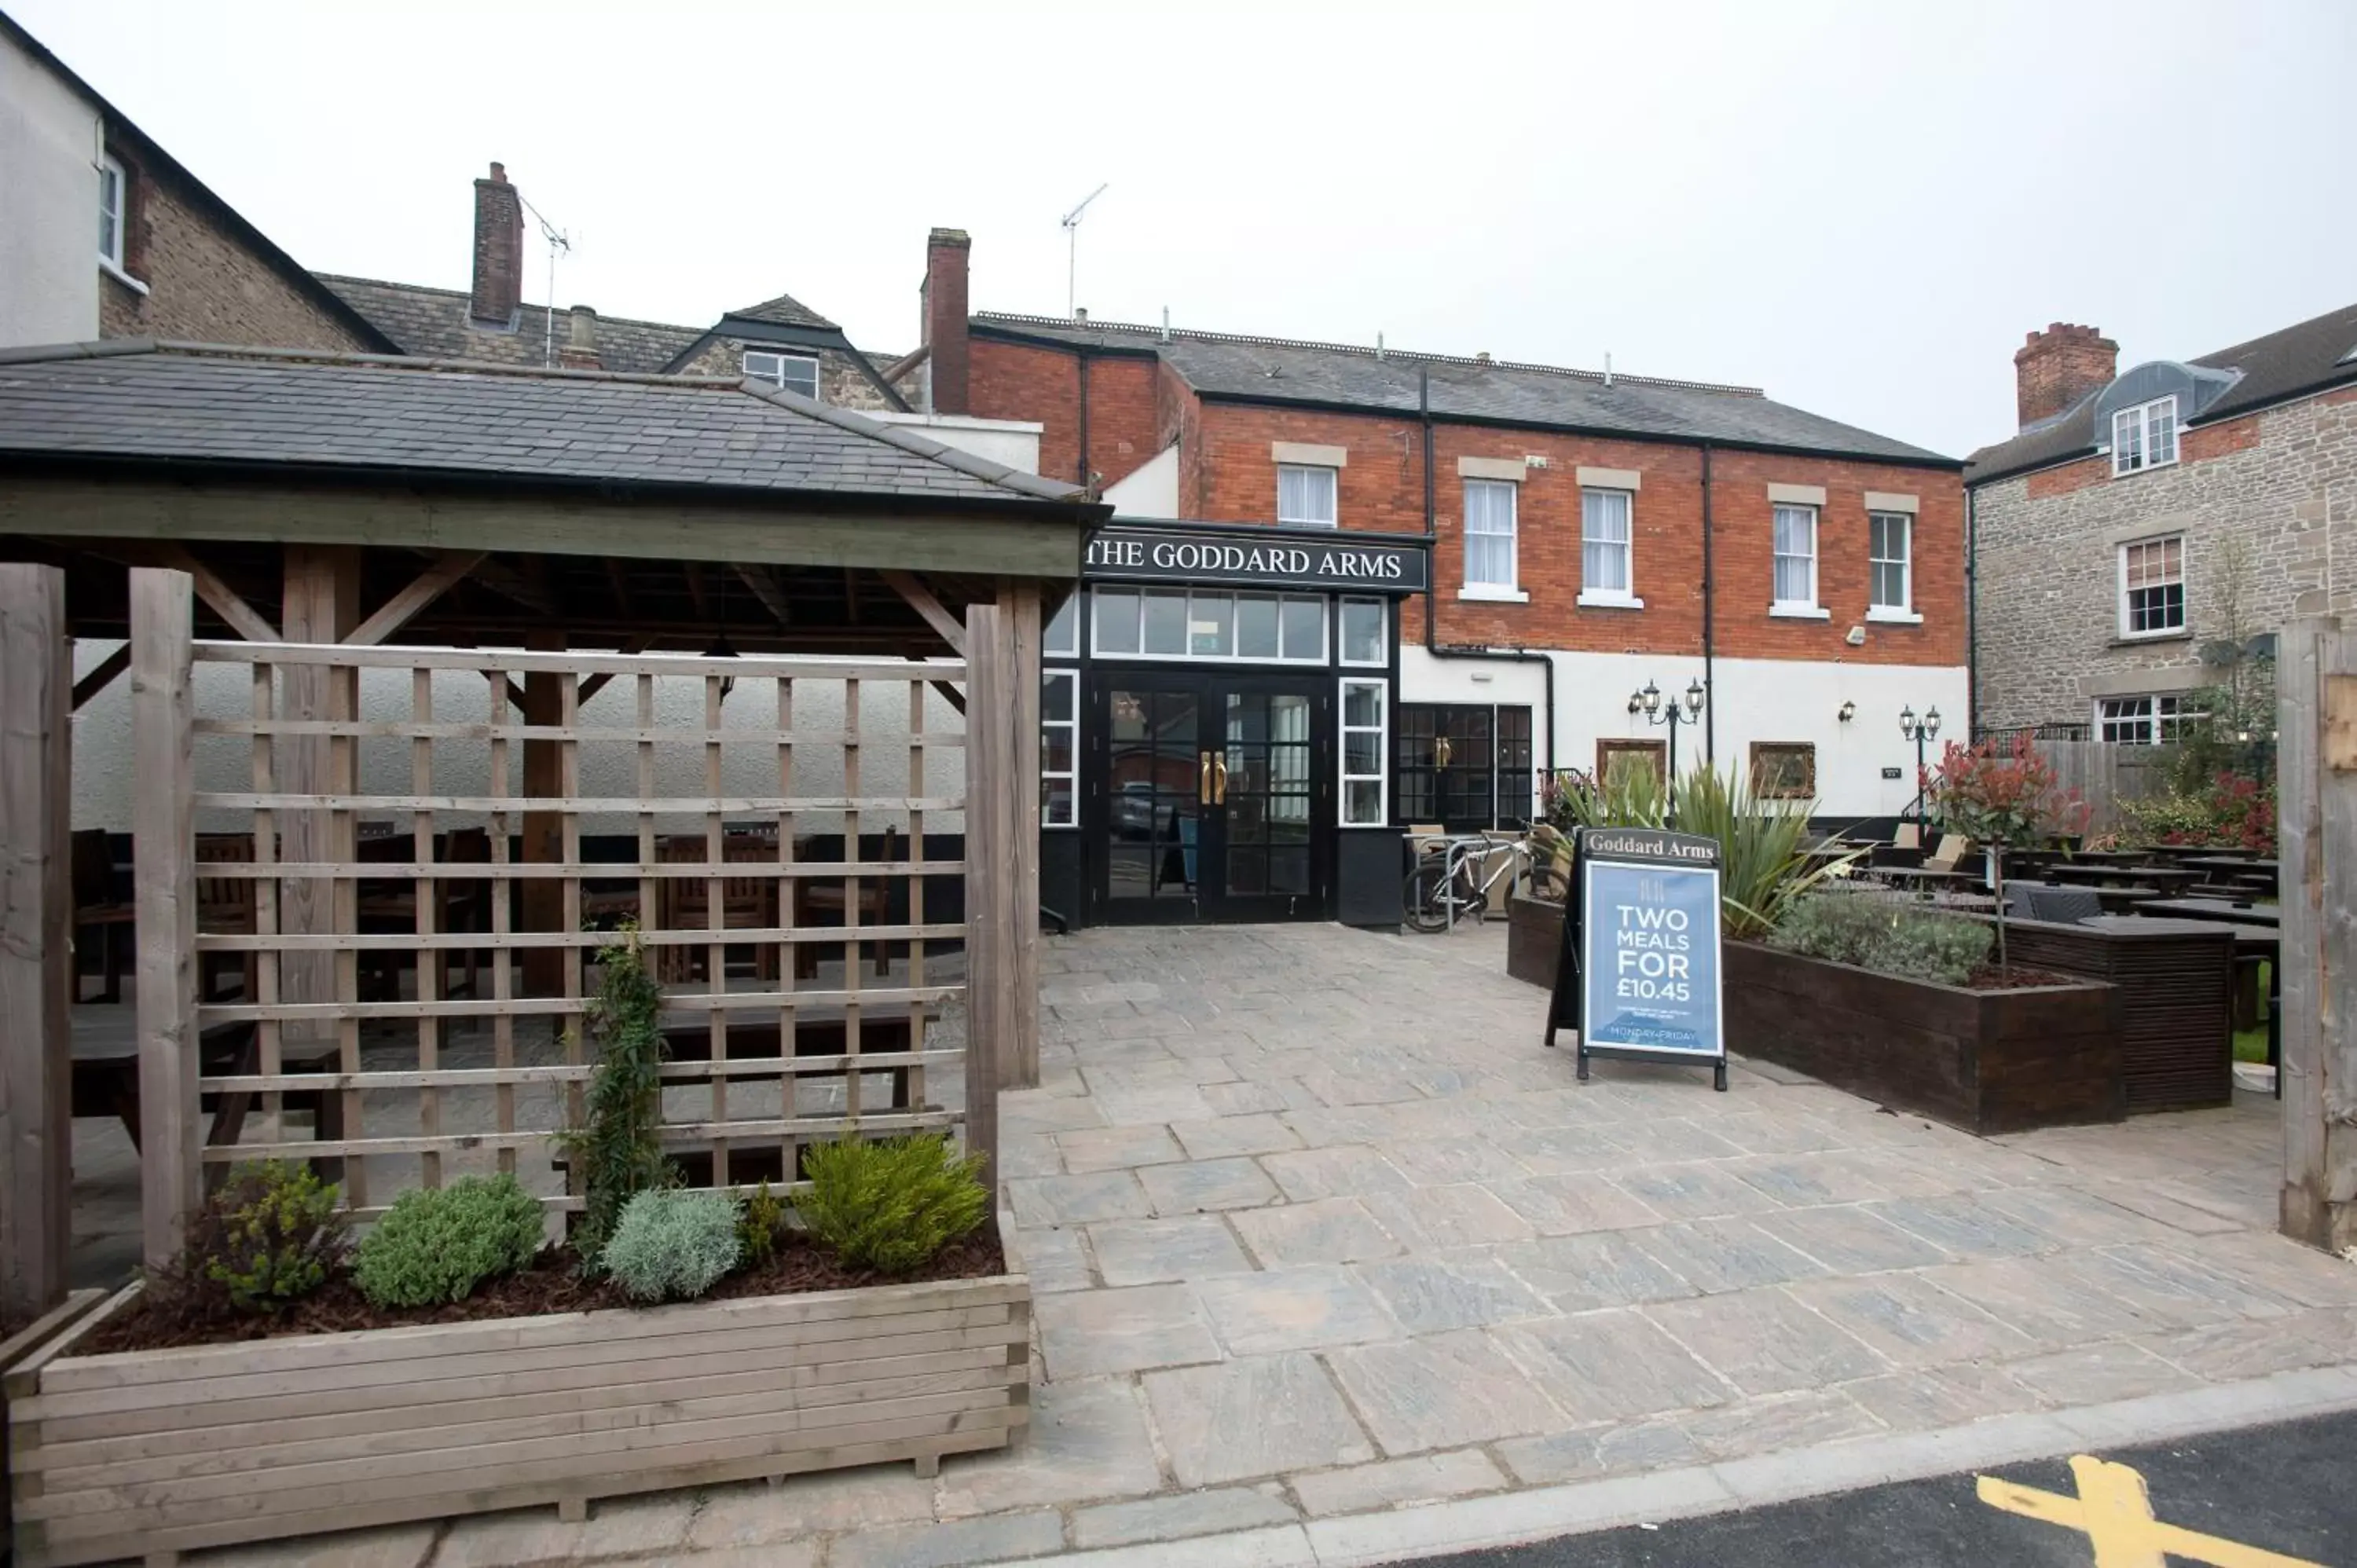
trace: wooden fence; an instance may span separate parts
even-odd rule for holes
[[[1012,716],[975,740],[931,685],[966,680],[965,663],[192,642],[186,576],[134,573],[133,663],[145,1235],[151,1264],[168,1259],[208,1167],[264,1155],[324,1162],[360,1213],[466,1170],[514,1170],[555,1209],[579,1207],[579,1179],[554,1144],[578,1115],[592,1066],[583,1026],[598,950],[631,918],[665,990],[665,1136],[697,1182],[795,1181],[802,1145],[839,1135],[965,1127],[968,1146],[996,1155],[994,1051],[1026,1024],[1016,989],[1031,937],[1004,929],[1016,901],[967,885],[968,854],[1008,883],[1017,866],[1012,780],[969,780],[976,761],[1020,762],[1019,663],[991,606],[968,618],[981,713]],[[995,962],[979,1071],[952,1020],[968,997],[967,972]]]
[[[2298,622],[2283,636],[2278,664],[2278,852],[2282,897],[2282,1060],[2286,1162],[2279,1222],[2285,1234],[2339,1252],[2357,1246],[2357,633],[2329,618]]]
[[[2172,746],[2136,746],[2097,741],[2040,739],[2035,742],[2036,748],[2054,768],[2061,787],[2076,790],[2090,808],[2089,833],[2118,832],[2126,825],[2120,803],[2165,796],[2178,749]]]

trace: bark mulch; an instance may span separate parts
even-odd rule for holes
[[[81,1355],[167,1348],[291,1336],[639,1307],[608,1280],[583,1280],[569,1249],[550,1249],[528,1269],[488,1282],[464,1301],[426,1308],[382,1310],[367,1301],[346,1273],[339,1273],[316,1292],[273,1316],[240,1314],[194,1294],[153,1286],[125,1310],[99,1326],[75,1348]],[[987,1224],[948,1246],[920,1269],[899,1276],[848,1267],[797,1232],[785,1233],[769,1262],[726,1276],[704,1300],[721,1300],[984,1277],[1006,1272],[996,1228]]]

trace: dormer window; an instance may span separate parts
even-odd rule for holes
[[[2172,465],[2178,461],[2177,400],[2174,394],[2115,412],[2112,420],[2112,458],[2115,477],[2123,477],[2147,468]]]
[[[770,383],[815,401],[819,398],[819,360],[814,357],[761,351],[747,351],[743,357],[743,371],[747,378]]]

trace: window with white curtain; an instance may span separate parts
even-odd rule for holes
[[[98,170],[99,190],[99,253],[102,260],[118,271],[124,268],[127,200],[127,181],[123,165],[111,156],[102,157]]]
[[[2116,412],[2113,418],[2112,458],[2115,477],[2120,477],[2149,467],[2171,465],[2178,461],[2177,398],[2172,395]]]
[[[1626,599],[1633,596],[1632,544],[1633,494],[1624,490],[1585,489],[1582,492],[1582,596],[1590,599]]]
[[[1511,593],[1516,589],[1516,520],[1518,486],[1511,481],[1469,479],[1465,482],[1465,585],[1468,589],[1490,589]]]
[[[1869,512],[1870,607],[1900,610],[1911,609],[1910,517],[1903,512]]]
[[[1338,470],[1332,467],[1288,464],[1277,466],[1277,521],[1287,524],[1331,527],[1338,526]]]
[[[2125,639],[2182,633],[2186,628],[2184,542],[2181,534],[2125,543],[2119,549],[2120,633]]]
[[[1388,682],[1381,680],[1348,679],[1340,681],[1340,751],[1341,826],[1383,826],[1386,822]]]
[[[1340,662],[1351,665],[1386,665],[1388,659],[1386,645],[1387,607],[1383,600],[1343,597],[1340,602]]]
[[[1068,827],[1077,824],[1077,671],[1053,671],[1043,673],[1041,757],[1041,824],[1049,827]]]
[[[1817,607],[1817,543],[1818,510],[1814,506],[1779,503],[1773,507],[1773,596],[1775,608],[1814,610]]]
[[[743,373],[748,379],[767,381],[782,389],[815,400],[819,397],[819,360],[814,357],[748,350],[743,356]]]

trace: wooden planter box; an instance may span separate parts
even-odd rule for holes
[[[95,1288],[71,1292],[64,1302],[0,1342],[0,1477],[5,1477],[12,1469],[7,1461],[11,1447],[9,1441],[8,1374],[70,1330],[102,1304],[107,1293]],[[0,1539],[4,1539],[11,1525],[10,1487],[0,1491]]]
[[[1982,1134],[2123,1119],[2126,1107],[2118,990],[2100,982],[1986,993],[1877,973],[1743,941],[1725,944],[1723,993],[1728,1049],[1810,1075],[1850,1092]]]
[[[1507,970],[1511,977],[1544,987],[1553,987],[1560,949],[1565,909],[1564,904],[1517,895],[1509,899],[1508,917]]]
[[[2122,1043],[2126,1106],[2131,1114],[2232,1104],[2233,984],[2237,943],[2231,930],[2140,917],[2095,926],[2007,919],[2007,944],[2014,961],[2056,972],[2114,983],[2120,992]]]
[[[157,1351],[77,1357],[72,1342],[134,1297],[135,1285],[7,1376],[14,1426],[15,1541],[18,1568],[160,1556],[202,1547],[553,1503],[562,1517],[582,1518],[591,1498],[902,1459],[931,1475],[944,1454],[1003,1447],[1028,1418],[1029,1290],[1004,1214],[997,1221],[1010,1272],[998,1276],[832,1292],[320,1335]]]

